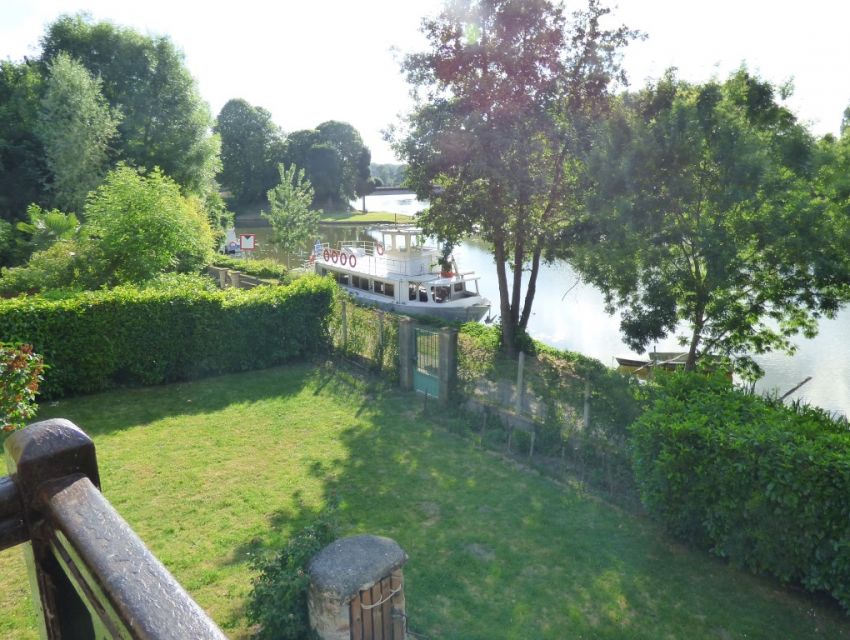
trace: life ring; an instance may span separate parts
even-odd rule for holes
[[[336,249],[331,252],[331,260],[335,265],[339,259],[339,253]]]
[[[339,258],[340,263],[343,267],[344,266],[346,265],[348,260],[348,256],[345,252],[341,252]]]
[[[350,269],[355,267],[357,262],[356,258],[357,257],[353,254],[349,256],[349,265]]]
[[[378,255],[383,255],[384,253],[384,248],[383,244],[379,242],[379,243],[376,244],[376,251]]]
[[[329,249],[325,248],[323,252],[323,258],[325,262],[329,262],[330,260],[330,254],[331,256]]]

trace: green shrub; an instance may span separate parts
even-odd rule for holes
[[[735,390],[725,377],[679,374],[661,378],[651,408],[632,426],[634,471],[644,505],[675,535],[758,573],[772,574],[784,582],[800,583],[808,589],[828,591],[850,611],[850,435],[845,421],[833,421],[825,412],[792,408]]]
[[[307,566],[312,557],[335,539],[337,529],[335,509],[329,508],[320,514],[314,522],[295,533],[288,541],[283,550],[271,558],[260,558],[252,567],[260,573],[254,581],[247,608],[247,617],[250,622],[259,625],[259,631],[255,637],[261,640],[299,640],[316,637],[310,628],[307,604],[309,581]]]
[[[0,343],[0,437],[7,433],[23,427],[36,413],[35,397],[43,377],[44,365],[42,357],[34,353],[31,345],[16,345]]]
[[[215,256],[211,263],[214,266],[230,269],[236,271],[252,276],[265,279],[274,279],[286,282],[290,280],[289,275],[285,266],[270,259],[253,259],[235,258],[218,254]]]
[[[272,366],[327,348],[327,325],[333,293],[333,283],[317,277],[306,277],[286,287],[259,287],[249,290],[211,290],[193,278],[175,278],[144,288],[127,285],[113,289],[61,297],[26,296],[0,301],[0,340],[31,343],[50,367],[41,392],[45,398],[99,391],[118,386],[149,385]]]

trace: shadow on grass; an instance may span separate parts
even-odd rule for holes
[[[250,404],[283,396],[296,396],[310,381],[319,364],[318,362],[297,362],[282,366],[251,372],[251,385],[244,384],[246,373],[237,373],[197,380],[158,386],[117,390],[40,404],[36,420],[60,417],[69,419],[91,436],[98,436],[151,423],[161,419],[210,413],[238,404],[245,405],[247,411]],[[302,369],[302,376],[280,375],[284,371],[289,372],[294,369]]]
[[[326,500],[339,500],[344,535],[371,533],[395,538],[411,557],[405,569],[409,625],[424,638],[647,638],[672,637],[705,638],[850,637],[847,620],[831,599],[791,592],[771,580],[751,576],[699,551],[690,550],[666,538],[654,524],[566,484],[557,483],[489,451],[479,449],[456,432],[476,428],[431,403],[424,412],[422,398],[364,383],[343,372],[322,370],[315,394],[349,403],[353,423],[339,433],[349,456],[343,461],[308,460],[309,473],[323,483]],[[307,523],[317,512],[302,505],[298,510],[271,513],[267,538],[249,540],[234,551],[232,563],[277,550],[284,542],[278,532],[285,523]]]

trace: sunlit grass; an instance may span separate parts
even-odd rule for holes
[[[336,495],[345,533],[368,532],[394,537],[411,556],[405,571],[410,628],[427,638],[850,638],[847,619],[828,601],[794,593],[669,541],[647,520],[633,516],[583,492],[532,473],[448,430],[464,426],[437,416],[433,402],[424,416],[420,397],[370,388],[359,381],[308,364],[197,382],[84,397],[43,408],[40,417],[66,416],[95,437],[105,494],[170,570],[232,638],[250,636],[243,610],[253,574],[248,562],[252,555],[272,549]],[[0,638],[35,638],[25,572],[18,549],[0,553]]]
[[[347,212],[323,213],[319,221],[323,222],[367,223],[409,223],[414,221],[415,217],[404,214],[388,212],[369,212],[365,213],[353,211]]]

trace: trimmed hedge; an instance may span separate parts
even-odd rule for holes
[[[40,296],[26,296],[0,301],[0,341],[31,343],[49,367],[41,390],[41,398],[95,392],[118,386],[150,385],[273,366],[328,347],[328,320],[333,297],[333,282],[307,276],[286,287],[259,287],[249,290],[212,290],[188,280],[173,287],[138,288],[127,286],[51,300]]]
[[[214,266],[226,268],[263,279],[276,279],[285,283],[291,280],[288,270],[285,266],[271,259],[250,259],[238,258],[217,254],[210,263]]]
[[[798,583],[812,591],[826,590],[850,611],[850,435],[846,421],[832,419],[823,411],[805,407],[792,408],[735,390],[724,377],[678,374],[659,381],[659,388],[653,406],[632,426],[634,471],[644,505],[676,535],[757,573],[771,574],[784,582]]]

